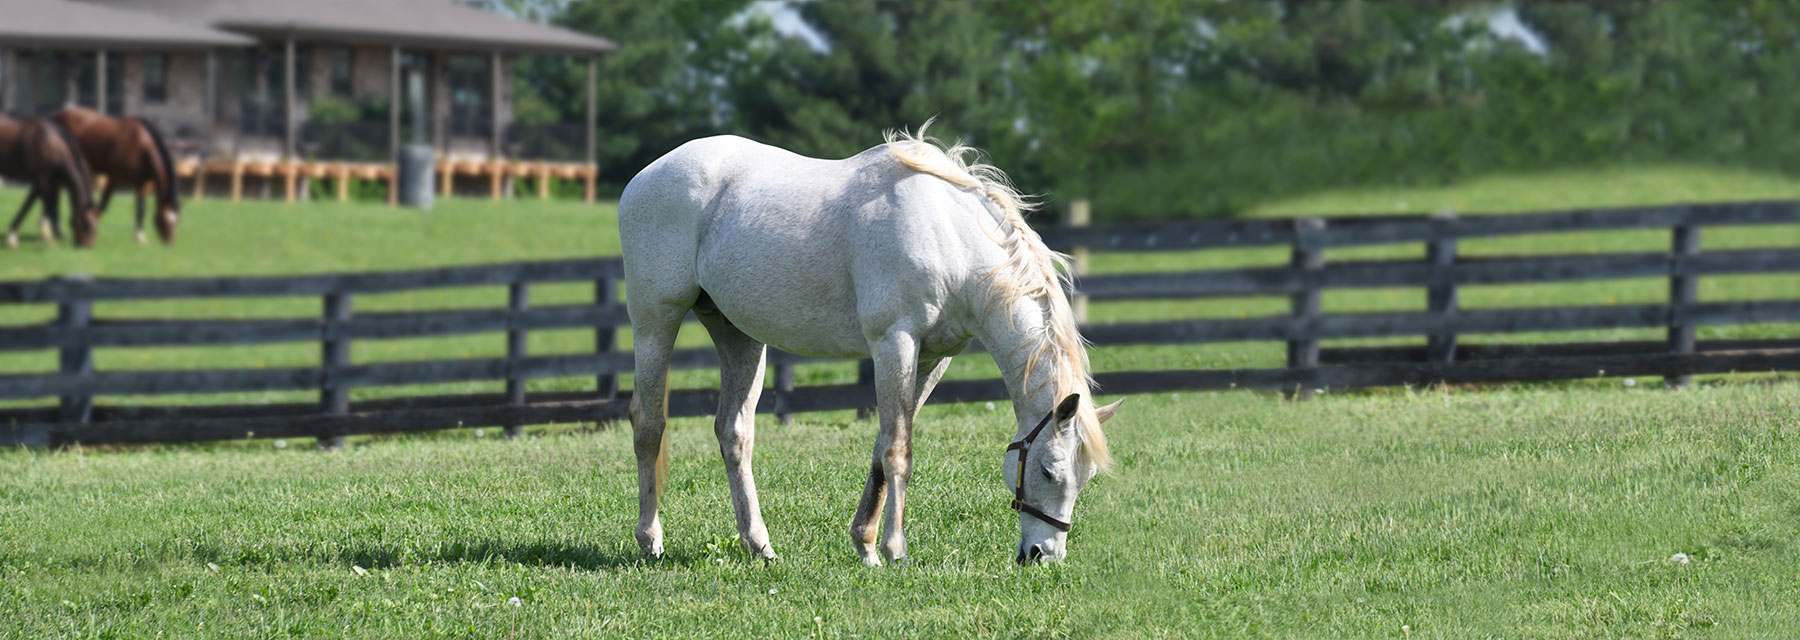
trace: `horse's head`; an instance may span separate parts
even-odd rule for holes
[[[178,207],[173,203],[164,201],[158,203],[154,219],[154,223],[160,238],[164,244],[173,244],[175,237],[175,230],[180,221],[181,214]]]
[[[82,248],[89,248],[93,246],[100,216],[98,208],[94,206],[85,207],[75,206],[70,213],[70,224],[76,246]]]
[[[1022,565],[1063,560],[1067,552],[1066,540],[1077,495],[1101,468],[1083,443],[1087,428],[1095,431],[1115,414],[1122,401],[1086,411],[1081,409],[1092,406],[1079,393],[1064,398],[1055,409],[1034,423],[1020,425],[1023,436],[1009,446],[1003,461],[1003,472],[1008,488],[1014,495],[1012,507],[1019,512],[1021,532],[1016,561]]]

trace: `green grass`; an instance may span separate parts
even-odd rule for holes
[[[1800,624],[1800,509],[1800,383],[1712,385],[1676,393],[1640,388],[1518,388],[1477,393],[1391,392],[1287,403],[1266,394],[1226,393],[1134,398],[1110,428],[1119,466],[1090,485],[1077,509],[1069,563],[1027,571],[1010,565],[1019,527],[999,475],[1000,449],[1011,433],[1004,412],[971,405],[931,408],[921,423],[908,529],[911,566],[864,569],[849,550],[845,528],[865,473],[872,426],[815,414],[789,429],[762,422],[757,469],[767,521],[782,560],[766,565],[739,552],[715,443],[703,422],[683,419],[673,426],[671,485],[665,498],[667,559],[642,562],[635,552],[635,469],[627,430],[553,434],[507,443],[460,433],[375,443],[332,454],[270,446],[159,447],[112,452],[0,452],[0,635],[15,637],[811,637],[1407,637],[1672,638],[1783,637]]]

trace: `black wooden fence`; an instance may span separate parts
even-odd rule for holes
[[[1290,246],[1289,266],[1081,277],[1081,297],[1101,301],[1289,295],[1291,313],[1265,317],[1090,325],[1084,333],[1097,347],[1253,341],[1285,341],[1289,358],[1285,368],[1115,372],[1095,376],[1109,394],[1235,388],[1289,391],[1410,384],[1471,383],[1656,375],[1681,385],[1692,374],[1800,370],[1800,339],[1696,342],[1695,326],[1800,322],[1800,299],[1697,302],[1695,280],[1704,276],[1800,272],[1800,246],[1700,252],[1702,227],[1800,223],[1800,202],[1760,202],[1464,217],[1447,215],[1140,224],[1044,229],[1045,241],[1082,259],[1090,252],[1200,250],[1231,247]],[[622,419],[628,402],[615,377],[632,369],[632,354],[615,350],[617,328],[630,326],[619,297],[620,261],[608,258],[353,274],[185,279],[58,279],[0,284],[0,304],[56,304],[56,320],[44,324],[0,327],[0,351],[56,351],[61,361],[56,373],[0,375],[0,400],[60,399],[54,407],[0,410],[0,443],[35,445],[317,436],[329,447],[348,435],[498,425],[515,435],[520,425]],[[323,350],[320,366],[294,368],[94,371],[94,348],[263,344],[317,341]],[[1458,286],[1578,281],[1666,276],[1671,289],[1668,303],[1465,310],[1458,307]],[[1669,252],[1477,258],[1457,256],[1458,239],[1625,229],[1670,229]],[[322,317],[232,320],[95,318],[95,301],[320,295]],[[780,414],[868,407],[874,396],[866,360],[857,384],[794,387],[793,365],[818,359],[771,351],[775,385],[764,391],[758,410]],[[352,341],[504,332],[508,349],[504,358],[352,363]],[[354,313],[355,296],[437,288],[503,285],[510,291],[506,308]],[[317,389],[319,403],[192,406],[95,404],[94,396],[219,393]],[[1458,335],[1649,327],[1668,329],[1667,341],[1464,345]],[[1423,288],[1428,308],[1417,312],[1321,313],[1320,296],[1328,288]],[[505,393],[407,397],[350,403],[354,388],[484,380],[505,380]],[[597,348],[591,353],[532,356],[526,350],[527,331],[592,327]],[[1424,243],[1425,259],[1326,262],[1327,248]],[[595,297],[590,304],[530,305],[532,285],[591,281]],[[1006,398],[1000,380],[943,382],[930,401],[960,402]],[[526,394],[527,379],[594,375],[598,392]],[[707,415],[716,408],[716,390],[678,390],[669,409],[676,416]],[[1421,347],[1320,348],[1321,339],[1424,336]],[[711,350],[679,350],[672,365],[678,369],[716,367]]]

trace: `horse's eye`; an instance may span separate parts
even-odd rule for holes
[[[1053,473],[1048,467],[1040,467],[1040,471],[1046,480],[1052,482],[1056,481],[1055,475]]]

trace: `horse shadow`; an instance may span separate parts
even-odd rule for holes
[[[484,539],[464,542],[449,542],[428,548],[375,542],[339,550],[335,555],[336,560],[372,569],[424,564],[479,564],[500,563],[597,571],[649,566],[698,566],[707,560],[699,549],[669,548],[659,559],[646,558],[634,544],[602,546],[589,544],[523,540]]]
[[[334,548],[301,547],[248,549],[201,544],[190,546],[187,555],[203,562],[242,566],[267,566],[299,561],[309,561],[358,566],[368,570],[411,566],[459,564],[480,565],[499,563],[596,571],[643,567],[697,567],[716,559],[704,548],[668,548],[660,558],[651,559],[643,556],[634,543],[599,545],[538,540],[510,540],[488,538],[468,541],[448,541],[432,545],[407,544],[377,540],[361,541]],[[744,562],[750,559],[747,553],[730,554],[734,561]]]

